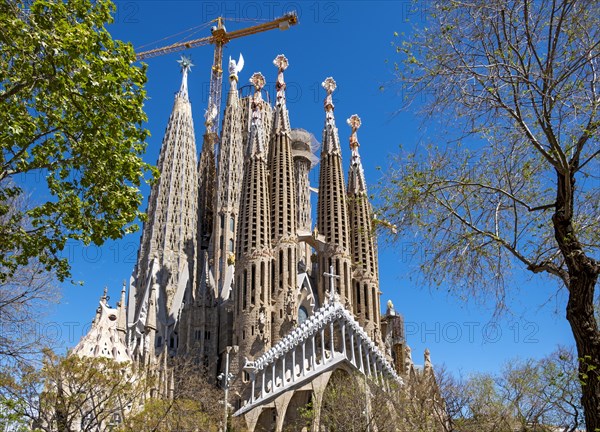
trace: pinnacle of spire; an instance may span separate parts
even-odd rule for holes
[[[261,111],[263,107],[263,102],[261,93],[262,89],[266,83],[264,76],[258,71],[251,76],[250,81],[255,89],[252,101],[252,119],[250,129],[248,151],[247,156],[264,155],[266,147],[265,138],[265,134],[261,123]]]
[[[277,92],[275,112],[273,126],[273,130],[276,133],[280,132],[291,133],[291,129],[289,119],[289,114],[286,105],[285,93],[286,85],[283,72],[287,69],[289,63],[286,57],[282,53],[274,59],[273,63],[278,69],[278,75],[276,83],[276,88]]]
[[[255,90],[255,92],[253,98],[253,102],[256,102],[262,100],[261,91],[264,86],[265,86],[266,82],[266,81],[263,75],[259,72],[255,72],[249,79],[250,83],[254,86]]]
[[[126,290],[126,283],[124,280],[123,283],[121,293],[120,300],[118,304],[118,315],[117,330],[124,332],[126,332],[126,304],[125,300]]]
[[[244,59],[242,54],[240,52],[240,55],[238,61],[232,60],[230,55],[228,65],[229,77],[231,81],[238,81],[238,73],[243,69],[244,65]],[[232,85],[233,87],[233,82]]]
[[[326,98],[324,102],[324,108],[327,113],[331,112],[333,116],[334,105],[332,97],[332,93],[336,90],[337,86],[336,82],[332,77],[328,77],[322,82],[322,86],[325,90],[327,94]]]
[[[351,127],[352,131],[349,139],[352,155],[348,181],[348,193],[353,194],[366,193],[366,182],[364,174],[364,171],[358,149],[360,145],[357,136],[357,131],[361,125],[361,118],[355,114],[347,119],[347,124]]]
[[[324,103],[324,107],[326,114],[325,128],[323,132],[322,149],[322,154],[336,153],[341,155],[341,149],[339,141],[339,138],[335,124],[333,99],[332,94],[337,87],[335,80],[331,77],[327,77],[322,83],[322,86],[325,90],[327,94]]]
[[[151,290],[149,298],[148,311],[148,316],[147,321],[145,325],[146,329],[155,331],[157,328],[156,319],[157,311],[156,302],[157,298],[156,296],[156,292],[158,288],[158,283],[155,281],[153,281]]]
[[[183,55],[180,60],[176,61],[181,65],[182,80],[180,89],[178,95],[188,101],[188,94],[187,77],[188,73],[193,65],[191,62],[191,59]]]
[[[229,56],[229,67],[228,65],[230,84],[230,88],[227,100],[227,105],[231,105],[237,102],[238,98],[238,91],[237,87],[238,79],[238,73],[243,69],[244,63],[244,59],[241,53],[240,54],[238,61],[233,60]]]

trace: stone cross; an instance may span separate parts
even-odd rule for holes
[[[335,291],[335,279],[340,279],[340,276],[335,274],[333,265],[330,266],[330,271],[329,273],[325,272],[322,274],[325,276],[329,276],[330,278],[330,293],[329,300],[332,304],[333,303],[337,300],[337,295]]]

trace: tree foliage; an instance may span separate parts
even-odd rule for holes
[[[384,215],[400,228],[399,232],[415,231],[425,250],[421,267],[426,282],[435,286],[443,285],[465,297],[492,298],[500,309],[507,307],[506,296],[513,270],[525,270],[553,278],[568,291],[567,317],[578,349],[586,420],[590,431],[600,427],[600,331],[593,311],[600,265],[597,258],[600,250],[599,118],[600,3],[588,0],[446,1],[429,2],[429,20],[396,47],[403,59],[397,66],[399,81],[409,95],[406,105],[420,108],[425,120],[441,120],[444,143],[400,154],[383,181]]]
[[[114,7],[110,0],[0,0],[0,148],[0,280],[4,280],[34,257],[47,269],[54,269],[61,280],[69,276],[68,261],[59,255],[69,238],[101,245],[105,239],[116,239],[135,228],[134,220],[142,215],[138,209],[142,199],[138,186],[150,168],[141,158],[148,133],[142,124],[147,119],[143,110],[145,67],[135,66],[135,54],[131,45],[114,40],[104,26],[112,21]],[[47,188],[46,199],[39,194],[27,209],[16,211],[11,206],[12,202],[25,194],[25,189],[36,179],[41,179]]]
[[[210,432],[215,432],[219,430],[223,407],[219,402],[223,399],[223,392],[206,381],[204,368],[195,364],[191,358],[182,356],[170,359],[170,369],[173,375],[172,384],[169,384],[170,394],[166,395],[156,392],[152,398],[148,398],[140,410],[125,418],[119,430],[122,432],[147,431],[165,432],[174,430],[189,431],[198,430]]]
[[[62,357],[47,351],[44,360],[42,369],[38,369],[31,365],[22,365],[17,368],[6,368],[0,372],[0,392],[3,399],[10,402],[13,416],[41,431],[90,431],[105,430],[110,425],[116,426],[127,415],[138,408],[154,383],[151,378],[139,376],[133,372],[130,364],[116,362],[112,359],[79,357],[75,355]]]
[[[58,297],[58,290],[54,279],[37,260],[33,259],[27,265],[20,268],[18,272],[0,282],[0,366],[10,363],[29,361],[35,359],[49,343],[47,336],[42,331],[41,320],[49,303],[55,301]]]
[[[331,378],[324,392],[320,408],[319,421],[320,427],[328,431],[368,432],[376,430],[380,432],[434,432],[443,431],[446,418],[443,401],[432,373],[419,373],[405,378],[403,386],[394,381],[386,381],[384,385],[380,382],[358,373],[334,373]],[[317,414],[312,402],[302,412],[300,424],[292,425],[289,430],[301,430],[301,426],[310,426],[315,420]]]
[[[496,374],[484,373],[474,374],[465,380],[455,378],[442,369],[438,373],[441,393],[446,402],[448,414],[447,431],[500,432],[525,431],[551,432],[558,430],[562,432],[574,432],[583,426],[583,411],[579,401],[581,393],[577,378],[578,361],[572,351],[564,348],[559,349],[540,360],[514,360],[506,364],[503,370]]]

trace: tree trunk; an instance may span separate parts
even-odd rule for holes
[[[580,272],[571,278],[569,298],[567,306],[567,319],[570,324],[576,343],[579,362],[579,375],[582,388],[582,405],[584,409],[587,432],[600,431],[600,381],[599,376],[600,354],[600,333],[593,312],[593,300],[585,301],[586,297],[593,299],[592,294],[599,275],[591,273]]]
[[[594,313],[594,292],[600,270],[600,265],[593,259],[587,256],[578,240],[572,225],[573,203],[573,195],[575,188],[574,176],[558,173],[556,211],[552,218],[555,231],[555,237],[567,266],[568,272],[565,282],[569,291],[569,295],[566,312],[566,316],[571,328],[576,344],[579,361],[579,374],[582,390],[582,404],[584,411],[587,432],[600,432],[600,334]]]

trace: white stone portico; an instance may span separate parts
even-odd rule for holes
[[[250,382],[250,393],[234,416],[245,415],[249,430],[253,431],[262,411],[277,406],[284,412],[295,391],[306,391],[308,386],[313,393],[322,393],[332,371],[339,368],[356,371],[370,377],[381,386],[386,386],[387,380],[392,379],[402,384],[402,380],[377,346],[345,307],[338,300],[334,283],[336,276],[331,268],[330,273],[325,273],[331,280],[329,298],[327,303],[270,349],[253,361],[246,360],[243,370],[248,374]],[[315,379],[322,374],[327,377],[318,388],[314,388]],[[286,415],[278,413],[278,419],[282,422]],[[281,430],[279,423],[276,430]]]

